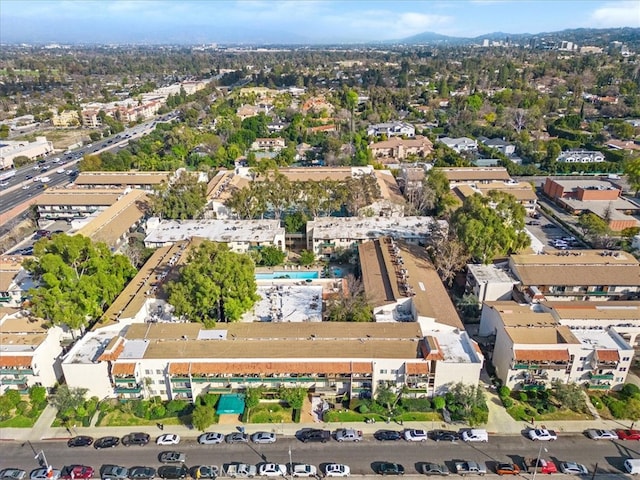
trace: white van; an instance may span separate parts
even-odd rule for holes
[[[488,434],[486,430],[482,429],[470,429],[472,430],[467,430],[462,433],[462,440],[466,442],[488,442]]]
[[[627,459],[624,463],[625,468],[628,473],[633,475],[640,474],[640,459]]]

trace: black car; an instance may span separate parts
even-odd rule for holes
[[[299,438],[303,443],[311,442],[318,442],[325,443],[331,439],[331,432],[328,430],[314,429],[305,430],[299,433]]]
[[[93,438],[88,436],[77,436],[68,440],[67,445],[69,447],[83,447],[90,446],[93,442]]]
[[[141,446],[148,445],[150,438],[149,434],[138,432],[134,432],[136,433],[131,433],[122,437],[121,441],[122,445],[127,446],[134,445]]]
[[[32,175],[26,175],[25,178],[27,180],[29,180],[33,178]]]
[[[404,466],[400,464],[391,462],[381,462],[375,465],[375,473],[382,475],[404,475]]]
[[[103,465],[100,469],[100,478],[103,480],[124,480],[128,478],[129,474],[129,470],[125,467],[114,465],[106,464],[108,465]]]
[[[432,440],[437,441],[448,441],[452,442],[461,439],[458,433],[454,431],[442,430],[434,430],[429,432],[429,436]]]
[[[118,437],[110,436],[105,436],[107,437],[102,437],[98,439],[94,442],[94,448],[98,449],[107,448],[111,448],[115,447],[120,443],[120,439]]]
[[[392,430],[379,430],[374,433],[374,439],[381,441],[394,441],[401,440],[402,436],[400,432]]]
[[[151,467],[140,466],[136,466],[129,469],[129,479],[134,480],[149,480],[155,477],[156,473],[155,469]]]
[[[159,468],[157,472],[158,476],[163,479],[182,479],[186,478],[189,472],[187,467],[183,465],[166,465]]]

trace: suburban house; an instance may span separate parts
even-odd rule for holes
[[[62,371],[60,366],[62,351],[61,341],[63,332],[60,327],[49,327],[45,325],[45,321],[25,316],[17,309],[2,307],[0,311],[0,395],[9,390],[17,390],[23,394],[27,394],[30,386],[41,385],[51,390],[62,378]]]
[[[560,154],[556,160],[563,163],[589,163],[604,162],[605,160],[604,154],[598,151],[576,150],[568,150]]]
[[[505,141],[504,139],[499,138],[495,138],[491,139],[484,137],[479,137],[478,140],[487,147],[492,148],[509,157],[515,154],[515,145]]]
[[[284,139],[279,137],[274,138],[257,138],[251,145],[251,150],[266,150],[279,151],[286,147],[286,143]]]
[[[639,222],[632,215],[640,215],[640,205],[624,198],[620,187],[604,180],[567,180],[555,178],[546,178],[542,191],[557,204],[574,215],[578,215],[584,212],[591,212],[603,219],[608,220],[609,227],[614,231],[620,231],[626,228],[640,226]]]
[[[477,152],[478,148],[478,144],[476,140],[471,139],[467,137],[453,138],[447,137],[443,137],[438,139],[439,142],[443,144],[452,149],[458,153],[469,152]]]
[[[371,143],[368,147],[376,159],[392,159],[399,162],[408,158],[406,157],[413,156],[423,158],[429,155],[433,150],[433,145],[429,139],[423,136],[418,135],[413,138],[404,139],[399,137],[393,137],[383,141]]]
[[[393,122],[379,123],[370,125],[367,129],[367,136],[378,136],[385,135],[390,138],[396,136],[415,137],[415,127],[412,125],[405,122],[395,121]]]
[[[494,347],[491,360],[498,376],[507,387],[519,390],[535,390],[548,387],[556,380],[566,383],[575,382],[594,390],[609,390],[621,388],[625,382],[634,352],[633,347],[612,327],[602,324],[597,326],[561,324],[546,305],[523,305],[512,302],[487,302],[483,305],[480,331],[480,335],[495,335]]]

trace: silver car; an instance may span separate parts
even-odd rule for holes
[[[224,434],[213,432],[206,432],[198,437],[198,443],[207,445],[210,444],[216,444],[223,443],[225,438]]]
[[[257,432],[251,435],[251,442],[258,444],[268,444],[276,442],[276,434],[271,432]]]
[[[100,470],[100,475],[103,480],[120,480],[127,479],[129,475],[129,470],[124,467],[116,465],[104,465]]]
[[[21,480],[25,479],[26,475],[26,471],[21,469],[13,468],[7,468],[0,471],[0,480]]]

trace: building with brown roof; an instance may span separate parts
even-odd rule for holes
[[[171,172],[105,172],[96,171],[94,172],[81,172],[74,181],[74,185],[77,187],[102,189],[107,188],[133,188],[147,190],[151,190],[155,187],[170,182],[172,176]]]
[[[596,299],[605,300],[632,300],[640,298],[640,263],[630,254],[623,251],[582,250],[574,252],[561,251],[554,254],[522,254],[512,255],[509,260],[509,268],[519,282],[518,289],[527,299],[539,301],[558,300],[568,301]]]
[[[124,189],[96,189],[92,190],[80,189],[55,188],[47,190],[35,199],[35,203],[39,217],[50,220],[65,219],[84,218],[90,215],[104,210],[115,203],[124,193]]]
[[[46,327],[44,320],[28,317],[18,310],[0,316],[0,395],[9,390],[17,390],[23,394],[27,394],[29,387],[36,385],[52,388],[62,379],[61,362],[62,348],[60,342],[62,338],[62,329],[58,327]]]
[[[458,185],[467,184],[475,184],[495,182],[507,182],[511,180],[506,168],[502,167],[435,167],[439,170],[443,172],[449,182],[451,189]]]
[[[514,302],[486,302],[483,307],[480,333],[496,335],[492,358],[492,362],[496,370],[496,374],[508,388],[523,390],[535,390],[548,387],[555,381],[566,383],[574,382],[594,390],[604,390],[619,389],[624,385],[634,352],[632,347],[614,328],[601,325],[599,329],[592,326],[561,324],[551,310],[542,305],[520,305]]]
[[[414,156],[419,158],[423,158],[429,155],[433,150],[433,143],[426,137],[419,135],[414,138],[405,139],[398,137],[392,137],[387,140],[371,143],[369,148],[375,158],[381,161],[386,159],[393,160],[396,164],[406,159],[410,156]]]

